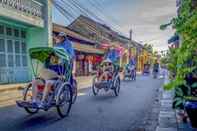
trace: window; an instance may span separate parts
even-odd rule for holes
[[[28,56],[24,55],[22,57],[22,64],[25,68],[27,65],[27,57]]]
[[[9,53],[13,53],[13,48],[14,50],[12,40],[7,40],[7,52]]]
[[[13,67],[14,65],[14,59],[13,55],[8,55],[8,65],[9,67]]]
[[[19,37],[19,30],[18,29],[14,29],[14,35],[15,37]]]
[[[0,67],[6,67],[6,58],[5,54],[0,54]]]
[[[6,33],[8,36],[12,36],[12,29],[10,27],[6,27]]]
[[[2,25],[0,25],[0,34],[4,34],[4,26]]]
[[[26,53],[26,43],[24,42],[20,43],[22,44],[22,53]]]
[[[21,31],[21,37],[25,39],[26,37],[26,32],[25,31]]]
[[[20,55],[15,55],[16,66],[19,67],[21,66],[21,61],[20,63],[21,59],[20,61]]]
[[[5,43],[4,39],[0,39],[0,52],[5,52]]]
[[[20,42],[19,41],[15,41],[15,53],[20,53]]]

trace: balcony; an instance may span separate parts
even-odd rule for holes
[[[32,24],[35,25],[39,24],[43,24],[43,5],[40,3],[34,0],[0,0],[0,16],[4,16],[6,17],[7,15],[15,18],[12,19],[19,20],[24,20],[25,23],[29,21],[31,25]],[[33,22],[34,21],[36,22]]]

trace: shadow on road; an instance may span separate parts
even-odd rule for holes
[[[79,91],[79,95],[76,102],[71,109],[70,116],[61,120],[57,113],[56,108],[53,108],[47,112],[41,111],[34,115],[29,115],[22,109],[14,105],[10,106],[0,107],[0,131],[37,131],[51,131],[49,130],[58,131],[66,130],[73,131],[86,131],[89,129],[93,129],[96,131],[100,130],[105,131],[115,130],[118,131],[124,131],[128,128],[129,129],[133,129],[133,127],[139,127],[143,126],[144,117],[148,109],[151,109],[151,105],[154,99],[155,90],[161,86],[162,80],[154,80],[151,78],[145,77],[141,77],[135,82],[123,82],[121,86],[120,93],[118,97],[116,97],[113,91],[105,92],[103,91],[99,92],[98,96],[94,96],[90,88],[81,90]],[[116,129],[120,127],[120,130]]]

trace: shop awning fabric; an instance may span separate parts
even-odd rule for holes
[[[179,41],[179,36],[177,35],[172,36],[168,41],[168,44],[170,44],[174,42]]]
[[[94,46],[87,45],[81,44],[77,42],[73,42],[73,46],[75,50],[87,53],[96,54],[104,54],[104,51],[103,51],[99,49],[94,48]]]

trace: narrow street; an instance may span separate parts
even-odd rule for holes
[[[99,96],[94,96],[89,88],[80,93],[76,103],[72,107],[69,117],[60,120],[55,108],[47,112],[40,112],[35,115],[28,115],[24,110],[19,108],[14,105],[0,108],[0,125],[0,131],[56,131],[119,131],[137,131],[137,129],[144,126],[144,120],[149,114],[152,109],[153,104],[155,100],[155,96],[158,92],[156,91],[163,85],[163,79],[154,79],[149,76],[139,76],[136,82],[132,82],[128,81],[122,82],[121,87],[121,91],[118,97],[114,96],[113,92],[105,93],[101,91]]]

